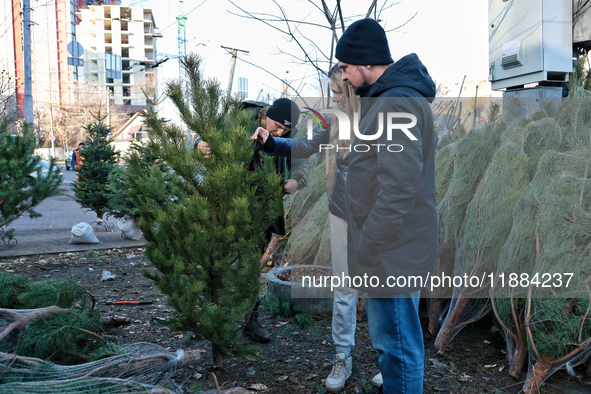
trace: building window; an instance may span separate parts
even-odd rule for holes
[[[238,82],[237,93],[244,98],[248,97],[248,78],[240,77],[238,77]]]

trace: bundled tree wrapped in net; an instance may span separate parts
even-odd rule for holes
[[[591,353],[591,237],[589,231],[591,227],[591,149],[587,149],[562,153],[549,153],[544,156],[544,165],[539,170],[549,170],[548,182],[539,201],[539,213],[536,225],[536,258],[528,288],[525,308],[524,325],[527,336],[530,358],[530,367],[527,380],[524,386],[524,393],[536,393],[544,380],[564,365],[572,372],[572,367],[585,361]]]
[[[437,273],[451,275],[454,270],[454,262],[462,225],[467,207],[471,200],[481,179],[489,165],[500,143],[502,133],[505,127],[503,123],[492,123],[482,128],[473,130],[460,140],[454,143],[453,154],[453,173],[448,183],[445,179],[449,177],[451,163],[438,165],[439,172],[438,177],[443,188],[448,184],[447,190],[438,205],[439,241],[438,250]],[[430,332],[435,335],[439,329],[443,310],[443,298],[450,298],[453,289],[440,287],[431,294],[432,300],[430,304]],[[451,156],[451,152],[446,152],[445,148],[438,153],[439,159]]]
[[[480,183],[467,209],[465,218],[460,234],[460,239],[455,261],[454,275],[461,277],[467,274],[471,278],[479,278],[484,283],[464,283],[455,289],[448,313],[435,343],[436,348],[443,351],[451,339],[467,324],[478,320],[491,310],[489,291],[492,279],[497,270],[497,264],[500,252],[511,231],[513,219],[513,207],[528,186],[532,176],[532,168],[536,168],[541,154],[547,150],[561,146],[562,131],[553,119],[547,118],[539,121],[529,123],[525,129],[515,125],[507,128],[502,137],[502,142]]]
[[[539,162],[539,166],[530,165],[530,173],[537,173],[527,191],[515,206],[513,227],[500,255],[497,273],[497,278],[508,278],[510,274],[520,273],[543,274],[533,265],[541,263],[536,258],[540,250],[539,218],[542,201],[546,201],[556,183],[554,179],[558,171],[555,161],[558,156],[549,155]],[[501,286],[501,280],[495,279],[496,286],[491,292],[494,310],[505,335],[511,365],[509,371],[510,375],[517,379],[527,359],[528,345],[525,324],[525,317],[527,290],[520,287]],[[552,148],[564,151],[583,146],[589,147],[590,130],[587,122],[591,113],[589,100],[571,97],[565,101],[559,112],[558,121],[563,133],[562,143]],[[529,149],[533,154],[540,156],[544,153],[543,149]],[[529,141],[536,141],[544,136],[544,132],[533,136]],[[580,200],[582,188],[578,192],[571,190],[573,199],[577,194]],[[553,228],[553,232],[558,232],[560,228]],[[561,236],[556,233],[549,238]]]
[[[185,352],[181,350],[173,353],[159,346],[148,343],[136,343],[123,346],[119,349],[121,353],[83,364],[66,366],[57,364],[37,358],[26,357],[0,352],[0,393],[9,388],[29,388],[33,394],[42,388],[53,385],[60,387],[58,382],[63,382],[64,387],[76,381],[77,385],[68,391],[63,387],[61,393],[78,393],[93,392],[92,389],[102,388],[106,391],[94,391],[102,393],[107,392],[112,393],[135,392],[128,389],[137,386],[136,390],[165,385],[169,378],[179,369],[194,363],[200,359],[200,351]],[[115,381],[122,384],[119,388],[106,383]]]

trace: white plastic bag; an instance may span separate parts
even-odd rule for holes
[[[86,244],[99,243],[99,240],[95,237],[94,232],[90,224],[84,222],[80,222],[72,227],[71,231],[72,235],[70,243],[75,244]]]
[[[140,240],[140,231],[134,219],[130,216],[126,215],[118,221],[118,227],[121,231],[123,238],[130,240]]]

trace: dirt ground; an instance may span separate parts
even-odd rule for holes
[[[192,343],[190,333],[171,332],[169,328],[157,323],[175,314],[174,310],[166,304],[166,298],[141,272],[156,270],[143,254],[143,249],[121,249],[33,256],[10,259],[0,259],[0,270],[22,274],[35,281],[51,278],[68,278],[82,285],[93,294],[104,316],[128,316],[132,324],[104,332],[108,338],[120,344],[139,342],[151,342],[173,351],[178,349],[205,350],[199,364],[177,372],[173,377],[172,387],[185,394],[214,389],[210,372],[215,373],[222,388],[237,386],[251,388],[252,392],[281,393],[326,393],[323,381],[330,371],[334,350],[331,334],[331,315],[312,315],[313,325],[301,330],[293,319],[273,318],[263,311],[261,323],[271,331],[272,339],[268,344],[258,344],[247,338],[241,338],[259,351],[258,356],[241,359],[226,359],[221,367],[214,370],[211,366],[210,345],[205,341]],[[438,354],[433,345],[435,339],[426,332],[427,321],[426,311],[422,309],[425,346],[425,393],[519,393],[526,375],[524,371],[521,383],[509,378],[504,343],[500,334],[494,331],[492,319],[487,318],[465,328],[451,343],[445,354]],[[353,374],[342,393],[348,394],[363,391],[371,392],[370,379],[378,372],[377,353],[371,348],[366,321],[358,324],[355,348],[353,352],[354,363]],[[541,390],[542,394],[574,393],[591,393],[591,377],[586,375],[584,366],[575,369],[577,377],[570,377],[565,371],[559,371],[549,379]],[[153,305],[105,305],[108,300],[153,300]],[[103,270],[107,270],[116,276],[113,281],[100,282]]]

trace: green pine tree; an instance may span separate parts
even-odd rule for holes
[[[109,175],[109,187],[110,195],[108,205],[109,213],[114,216],[120,218],[127,215],[137,221],[139,220],[139,211],[134,202],[132,196],[134,192],[131,188],[132,183],[129,172],[123,167],[117,167]],[[150,146],[145,146],[140,143],[134,141],[130,146],[128,153],[124,158],[125,162],[129,162],[132,155],[137,154],[141,167],[146,170],[153,166],[157,166],[165,175],[171,169],[156,156]],[[136,196],[138,191],[135,191]]]
[[[160,272],[149,276],[168,297],[168,303],[178,311],[178,316],[168,323],[174,330],[193,332],[195,340],[208,339],[212,344],[214,366],[220,365],[224,356],[231,354],[241,356],[250,352],[249,347],[237,340],[244,316],[252,310],[259,293],[259,262],[266,229],[282,211],[282,195],[280,181],[271,159],[267,160],[253,170],[249,170],[254,154],[254,143],[249,138],[255,127],[247,113],[240,109],[240,101],[223,94],[217,81],[204,81],[200,74],[201,59],[193,54],[181,60],[188,74],[188,98],[184,94],[179,81],[167,83],[166,94],[178,109],[184,123],[210,145],[213,157],[206,160],[200,151],[188,147],[183,131],[177,126],[167,123],[151,109],[144,118],[150,130],[151,150],[173,170],[163,171],[155,165],[148,170],[143,169],[137,154],[132,155],[127,167],[132,185],[134,201],[140,212],[139,225],[146,239],[146,254]]]
[[[10,127],[12,122],[7,118],[0,118],[0,237],[4,239],[12,239],[14,229],[6,230],[5,226],[24,214],[28,214],[32,218],[42,216],[32,209],[46,198],[58,193],[58,189],[63,177],[52,160],[47,174],[42,173],[40,166],[40,158],[33,155],[36,147],[34,135],[30,128],[25,125],[22,129],[22,135],[13,135]]]
[[[110,137],[111,129],[102,123],[102,119],[99,114],[96,122],[85,127],[89,137],[86,147],[80,154],[82,158],[82,163],[78,168],[77,174],[78,178],[74,184],[75,198],[83,207],[93,210],[97,215],[97,221],[102,222],[104,213],[108,212],[108,206],[110,193],[108,185],[108,178],[110,173],[116,169],[119,155],[114,148]]]

